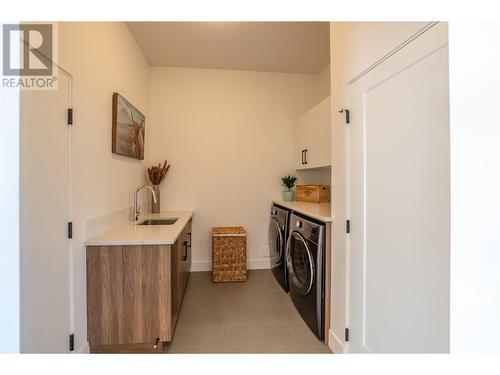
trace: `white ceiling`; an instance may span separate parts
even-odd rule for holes
[[[138,43],[149,63],[153,66],[165,66],[277,72],[298,73],[319,73],[329,62],[329,22],[128,22],[128,26]]]

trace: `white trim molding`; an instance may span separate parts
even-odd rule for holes
[[[87,341],[84,345],[74,352],[77,354],[90,354],[90,347],[88,342]]]
[[[329,336],[328,345],[334,354],[343,354],[345,351],[345,347],[343,341],[338,338],[330,328],[329,332]]]

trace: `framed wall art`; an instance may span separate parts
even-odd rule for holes
[[[118,93],[113,93],[112,110],[112,152],[121,155],[141,160],[144,160],[145,130],[145,116]]]

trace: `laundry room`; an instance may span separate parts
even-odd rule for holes
[[[241,353],[305,354],[450,352],[450,162],[448,30],[447,22],[140,22],[60,22],[16,25],[22,31],[51,32],[56,48],[34,49],[38,59],[51,67],[57,88],[19,91],[20,156],[20,351],[24,353],[109,353],[210,354]]]

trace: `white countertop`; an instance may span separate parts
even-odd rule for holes
[[[272,202],[296,212],[306,215],[320,221],[325,222],[332,222],[331,202],[319,203],[315,203],[296,201],[287,201],[274,199]]]
[[[177,239],[184,228],[193,215],[193,211],[163,211],[157,214],[146,214],[140,217],[139,222],[149,219],[163,219],[178,218],[177,223],[170,225],[137,225],[131,221],[119,225],[85,242],[86,246],[102,246],[125,245],[133,245],[174,244]]]

